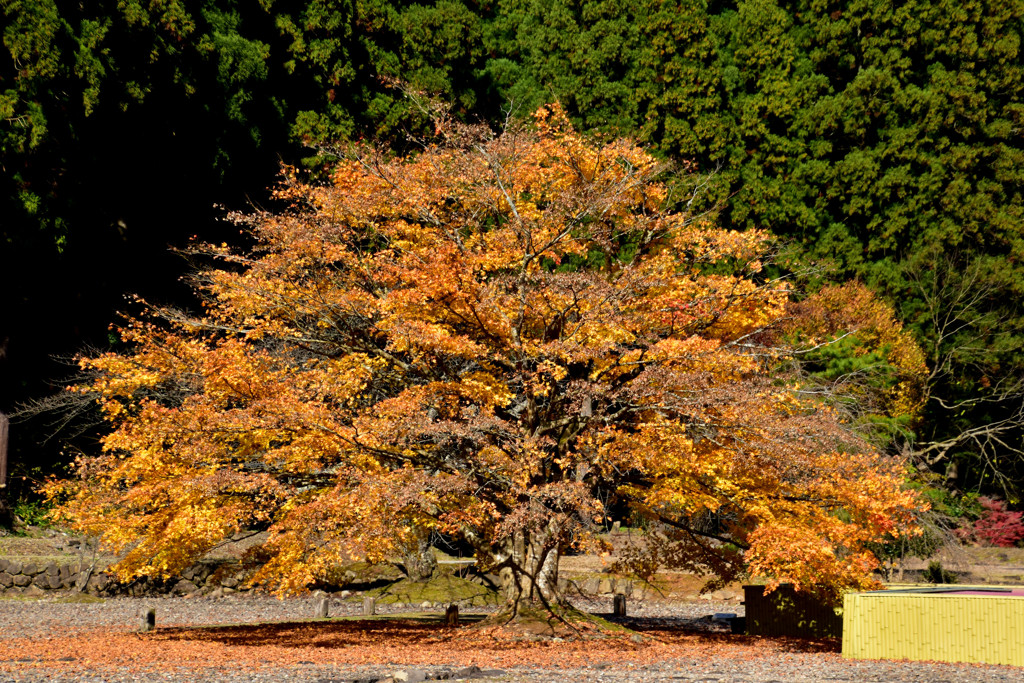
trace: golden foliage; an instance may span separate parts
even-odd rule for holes
[[[207,300],[202,318],[167,313],[129,322],[120,332],[132,350],[83,360],[100,378],[83,390],[97,394],[111,427],[100,455],[81,462],[81,478],[49,487],[67,518],[124,554],[120,574],[174,574],[223,537],[246,526],[269,528],[268,561],[254,578],[286,592],[302,590],[353,554],[384,561],[427,528],[472,540],[482,563],[509,567],[512,540],[538,544],[534,559],[590,541],[602,494],[624,496],[639,510],[682,529],[675,549],[680,563],[730,579],[745,570],[826,590],[863,583],[874,562],[863,545],[907,529],[916,504],[892,463],[851,434],[825,402],[797,393],[799,377],[784,374],[792,350],[780,342],[790,303],[788,288],[765,277],[761,263],[771,239],[764,232],[729,233],[665,208],[668,198],[657,161],[627,139],[600,144],[576,134],[559,108],[537,112],[535,129],[509,129],[498,135],[459,127],[414,157],[390,159],[371,153],[340,162],[327,187],[290,182],[279,194],[294,204],[289,213],[248,217],[259,246],[250,254],[236,254],[222,244],[202,249],[226,263],[196,278]],[[873,310],[876,334],[896,339],[884,311]],[[717,522],[711,532],[692,523],[710,514]],[[896,344],[891,352],[916,363],[909,350]]]

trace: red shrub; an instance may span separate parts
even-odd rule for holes
[[[1005,501],[981,497],[978,502],[985,508],[981,518],[974,522],[973,529],[973,536],[981,542],[1000,547],[1012,547],[1024,539],[1024,513],[1007,511]]]

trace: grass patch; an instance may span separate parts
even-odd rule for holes
[[[89,594],[76,592],[60,594],[56,591],[47,591],[42,594],[37,594],[29,595],[9,591],[5,592],[0,592],[0,600],[27,602],[51,602],[57,604],[94,604],[107,602],[104,598],[99,597]],[[58,593],[58,597],[54,597],[52,593]]]
[[[42,596],[32,595],[26,595],[18,593],[13,593],[8,591],[0,593],[0,601],[10,601],[31,602],[35,602],[40,600]]]
[[[454,603],[468,604],[474,606],[490,606],[497,605],[499,601],[497,593],[471,581],[446,572],[438,572],[428,581],[421,582],[403,579],[389,585],[365,592],[365,596],[375,597],[381,604],[404,603],[414,604],[428,602],[437,604]]]
[[[80,592],[75,592],[59,598],[53,601],[60,604],[99,604],[107,602],[104,598]]]

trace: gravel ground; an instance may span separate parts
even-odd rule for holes
[[[307,620],[313,614],[313,600],[233,597],[215,600],[176,598],[136,599],[109,599],[101,603],[62,603],[50,600],[30,601],[0,600],[0,683],[17,682],[67,681],[71,683],[126,683],[130,681],[245,683],[337,683],[390,675],[398,671],[415,672],[398,660],[388,665],[332,665],[292,659],[285,664],[251,659],[240,662],[227,659],[220,666],[196,668],[185,661],[176,666],[89,669],[87,653],[55,661],[80,661],[69,670],[56,670],[28,657],[20,657],[14,646],[26,637],[57,645],[75,634],[101,629],[119,636],[136,629],[141,607],[156,607],[159,627]],[[910,681],[928,683],[1024,681],[1024,668],[930,663],[843,660],[837,653],[801,646],[758,650],[757,645],[733,646],[726,635],[709,637],[712,643],[693,648],[692,655],[659,661],[644,661],[641,649],[633,660],[602,661],[599,653],[583,667],[559,668],[556,653],[553,667],[507,666],[483,680],[534,682],[637,683],[652,681],[675,681],[713,683],[771,683],[817,681]],[[707,602],[683,603],[632,602],[627,611],[643,627],[681,627],[697,631],[726,633],[726,625],[704,618],[713,612],[742,612],[742,607]],[[334,603],[330,615],[356,614],[360,605]],[[578,606],[597,612],[608,612],[611,601],[598,601]],[[454,667],[415,665],[430,676]],[[380,612],[409,609],[382,607]],[[484,668],[494,665],[479,661]]]
[[[107,598],[103,602],[85,603],[70,603],[44,599],[37,601],[0,600],[0,639],[8,637],[41,637],[71,629],[106,627],[128,630],[138,627],[140,610],[144,607],[156,608],[158,626],[199,626],[307,620],[314,616],[315,600],[310,598],[282,599],[257,595],[243,597],[207,598],[156,597],[152,598]],[[361,603],[334,601],[329,612],[330,617],[353,616],[361,614]],[[404,605],[377,605],[378,614],[409,612],[410,608]],[[464,609],[462,613],[474,612]]]

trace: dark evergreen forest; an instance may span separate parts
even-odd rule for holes
[[[395,83],[448,103],[457,117],[500,125],[507,115],[527,117],[539,105],[559,100],[583,130],[637,138],[671,163],[703,174],[694,210],[712,212],[726,228],[767,227],[786,241],[777,268],[799,274],[808,290],[836,281],[858,278],[892,304],[925,352],[930,371],[919,420],[881,425],[892,449],[912,454],[917,472],[955,492],[986,491],[1019,503],[1024,489],[1024,182],[1024,0],[911,0],[896,4],[877,0],[502,0],[243,2],[231,0],[4,0],[0,89],[0,412],[59,391],[74,369],[59,362],[87,346],[106,349],[118,312],[133,307],[127,295],[188,306],[188,289],[177,283],[191,266],[178,251],[192,240],[242,241],[237,229],[220,220],[226,210],[264,207],[283,162],[315,175],[330,148],[373,139],[400,148],[429,125],[426,115]],[[51,419],[37,416],[12,426],[12,467],[15,495],[25,495],[30,479],[69,461]],[[871,359],[844,354],[841,347],[819,358],[821,374],[854,378]]]

